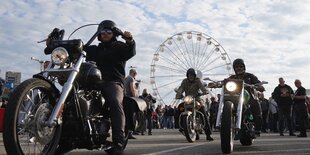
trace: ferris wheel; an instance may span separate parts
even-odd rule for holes
[[[193,68],[197,71],[197,76],[201,79],[207,77],[214,80],[221,80],[227,77],[231,74],[231,61],[228,55],[223,47],[214,39],[208,35],[200,32],[192,31],[185,31],[176,34],[168,38],[162,43],[158,47],[153,56],[150,72],[150,82],[152,86],[153,91],[153,95],[157,98],[157,103],[167,105],[173,104],[175,101],[175,91],[180,85],[183,79],[186,78],[186,73],[189,68]]]

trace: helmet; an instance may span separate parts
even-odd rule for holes
[[[243,59],[239,58],[238,58],[233,61],[233,65],[234,71],[236,66],[237,65],[243,65],[244,66],[244,70],[246,70],[246,67]]]
[[[109,20],[105,20],[101,22],[98,27],[98,31],[101,31],[103,29],[111,29],[112,30],[115,26],[116,28],[116,25],[113,21]]]
[[[100,31],[102,31],[104,29],[108,29],[112,30],[113,34],[114,32],[114,30],[116,27],[115,21],[114,23],[112,20],[105,20],[103,21],[102,21],[99,25],[97,29],[97,31],[99,31],[97,38],[100,42],[101,41],[100,36]],[[114,33],[114,37],[115,39],[115,35]]]
[[[196,77],[196,73],[195,69],[191,68],[190,67],[187,71],[186,76],[188,79],[189,75],[194,75],[195,79]]]

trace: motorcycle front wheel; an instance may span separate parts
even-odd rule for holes
[[[196,140],[196,136],[197,136],[194,126],[194,122],[193,124],[194,119],[192,115],[182,115],[181,118],[181,122],[184,132],[184,134],[188,142],[192,143],[193,142]]]
[[[4,120],[4,125],[3,140],[6,151],[8,155],[40,154],[49,155],[54,154],[58,144],[61,134],[61,126],[57,125],[53,127],[48,127],[44,124],[47,120],[51,114],[54,105],[58,96],[56,89],[53,85],[46,81],[36,78],[32,78],[27,80],[22,83],[11,93],[6,110]]]
[[[251,138],[245,129],[243,129],[239,131],[239,136],[240,134],[239,139],[240,137],[240,143],[245,146],[248,146],[253,144],[253,138]]]
[[[234,106],[232,102],[230,101],[226,101],[224,104],[221,121],[220,133],[221,141],[221,147],[222,151],[224,154],[228,154],[232,152],[233,151],[234,131],[233,127],[234,125],[233,106]]]

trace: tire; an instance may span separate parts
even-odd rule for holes
[[[51,128],[44,126],[39,122],[46,121],[49,117],[54,105],[52,105],[56,103],[57,96],[56,92],[58,92],[54,86],[46,81],[36,78],[32,78],[27,80],[22,83],[14,90],[10,96],[4,119],[4,125],[3,140],[6,151],[8,155],[38,154],[51,155],[55,153],[61,134],[61,126],[57,125],[55,127]]]
[[[233,110],[233,103],[229,101],[226,101],[224,104],[221,121],[220,135],[221,139],[221,145],[222,153],[227,154],[233,152],[233,143],[234,139],[233,134],[234,134],[233,125],[234,121]]]
[[[193,119],[192,115],[182,115],[181,118],[181,123],[184,130],[184,134],[188,142],[192,143],[193,142],[196,140],[196,132],[193,126]]]
[[[244,129],[239,131],[240,139],[240,143],[245,146],[248,146],[253,144],[253,139],[248,135]]]

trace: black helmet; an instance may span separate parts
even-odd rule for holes
[[[188,79],[189,75],[194,75],[195,79],[196,77],[196,73],[195,69],[191,68],[190,67],[187,71],[186,76]]]
[[[103,29],[109,29],[113,30],[114,26],[115,28],[116,26],[115,22],[114,22],[110,20],[105,20],[101,22],[98,27],[98,31],[101,31]]]
[[[114,23],[112,20],[105,20],[103,21],[99,24],[99,25],[97,29],[98,32],[99,30],[99,33],[97,37],[98,40],[101,41],[100,36],[100,32],[104,29],[108,29],[112,30],[112,31],[114,35],[113,40],[115,39],[115,33],[114,31],[116,27],[115,21]]]
[[[243,65],[244,66],[244,70],[246,70],[246,67],[243,59],[239,58],[238,58],[234,60],[233,63],[233,69],[235,70],[236,65]]]

